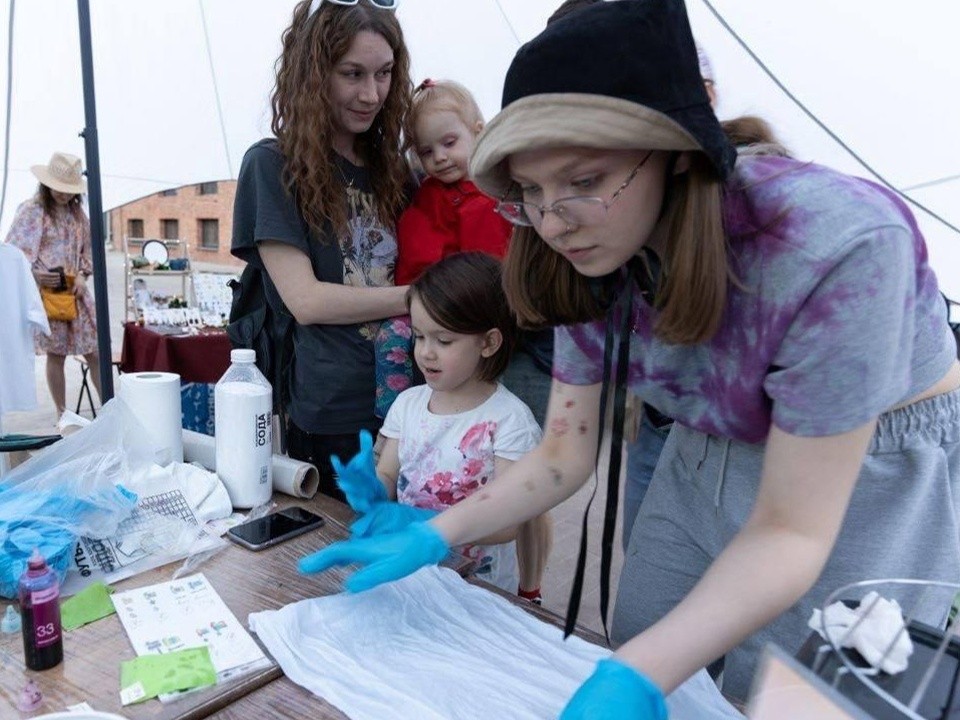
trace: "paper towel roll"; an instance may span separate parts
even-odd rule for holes
[[[310,499],[316,494],[319,484],[319,473],[314,465],[276,454],[272,458],[272,474],[274,490],[296,497]],[[196,462],[210,470],[215,471],[216,467],[215,437],[184,429],[182,436],[183,457],[185,462]]]
[[[120,374],[118,395],[128,406],[150,435],[158,449],[157,464],[166,465],[171,462],[183,462],[181,391],[180,375],[162,372],[138,372]]]

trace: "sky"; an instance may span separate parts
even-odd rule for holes
[[[284,0],[90,0],[104,207],[109,208],[144,195],[188,183],[235,177],[246,147],[269,133],[269,95],[282,34],[295,3]],[[916,0],[909,4],[885,0],[709,0],[714,7],[791,92],[895,187],[904,188],[960,174],[960,62],[955,50],[960,4],[954,0]],[[9,173],[0,237],[4,236],[17,206],[36,186],[28,167],[46,163],[54,149],[85,156],[80,132],[85,123],[79,52],[77,3],[72,0],[20,0],[15,7]],[[402,0],[398,13],[411,52],[414,79],[447,77],[460,80],[475,93],[488,119],[498,111],[503,76],[519,44],[538,34],[558,0]],[[865,177],[870,174],[788,99],[714,17],[704,0],[687,0],[693,31],[711,58],[716,76],[721,119],[747,113],[765,117],[795,155]],[[914,209],[928,242],[930,260],[946,293],[960,300],[960,236]],[[960,227],[960,179],[910,191],[911,196]],[[9,0],[0,1],[0,81],[6,91]],[[214,87],[218,88],[225,132],[221,130]],[[6,111],[5,91],[0,93],[0,123]],[[204,17],[211,51],[204,42]]]

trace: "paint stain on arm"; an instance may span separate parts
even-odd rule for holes
[[[550,422],[550,434],[560,438],[564,436],[570,431],[570,422],[565,418],[556,418]]]
[[[551,466],[548,469],[552,481],[554,485],[558,487],[562,485],[564,480],[563,475],[559,469],[555,467]]]

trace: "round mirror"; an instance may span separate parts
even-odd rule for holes
[[[147,240],[142,247],[142,256],[155,265],[165,264],[168,261],[169,253],[165,244],[158,240]]]

